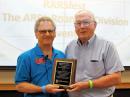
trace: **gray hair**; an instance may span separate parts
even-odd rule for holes
[[[75,15],[75,17],[79,15],[84,13],[89,15],[91,19],[92,20],[96,22],[95,17],[93,13],[91,11],[87,10],[83,9],[85,10],[82,10],[78,11]]]
[[[44,16],[40,18],[36,21],[34,29],[34,32],[37,32],[38,31],[38,27],[39,27],[41,21],[44,21],[42,22],[47,21],[51,22],[54,28],[54,30],[56,30],[56,26],[54,22],[50,17]]]

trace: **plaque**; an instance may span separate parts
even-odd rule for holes
[[[64,89],[68,88],[68,86],[74,83],[75,83],[75,79],[76,65],[76,60],[74,59],[55,59],[54,64],[53,72],[52,77],[52,84],[56,84],[59,85],[59,88],[64,88]]]

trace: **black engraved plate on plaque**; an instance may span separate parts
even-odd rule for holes
[[[53,67],[53,72],[52,76],[53,84],[57,84],[61,86],[66,87],[70,85],[75,82],[75,78],[76,64],[76,60],[74,59],[55,59],[54,68]]]

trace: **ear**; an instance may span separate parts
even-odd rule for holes
[[[97,22],[95,20],[95,28],[97,26]]]
[[[35,34],[36,40],[38,37],[38,33],[36,31]]]
[[[56,32],[54,32],[54,39],[56,36]]]

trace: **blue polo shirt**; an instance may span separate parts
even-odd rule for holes
[[[17,64],[15,80],[16,84],[20,83],[21,82],[27,82],[31,83],[35,85],[41,86],[49,84],[52,82],[52,75],[54,60],[56,58],[65,58],[65,54],[60,51],[53,48],[53,52],[52,59],[48,59],[48,57],[44,55],[42,51],[38,45],[38,43],[35,47],[23,53],[19,56],[17,60]],[[24,97],[60,97],[59,93],[54,94],[48,93],[32,93],[34,94],[29,93],[24,95],[26,96]]]

